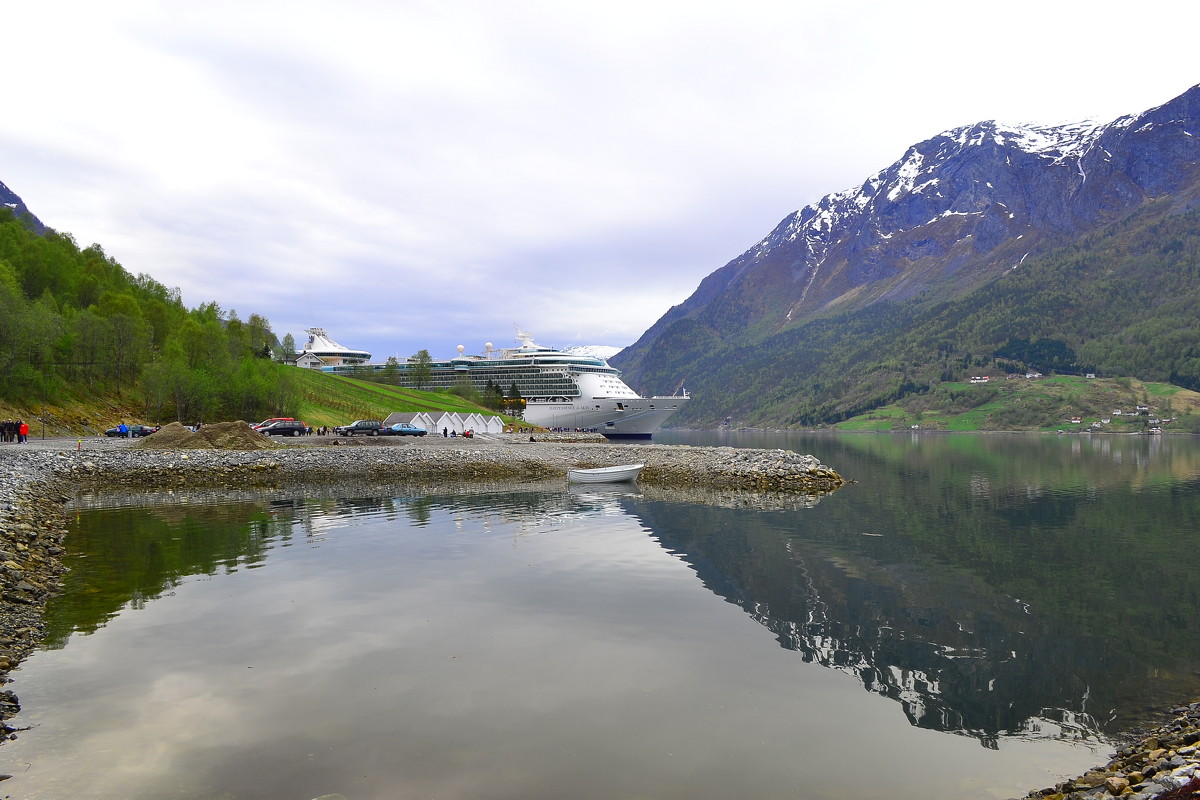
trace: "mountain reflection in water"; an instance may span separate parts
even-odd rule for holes
[[[689,561],[709,588],[746,610],[805,658],[856,675],[865,687],[900,701],[913,725],[977,736],[989,748],[999,737],[1112,735],[1144,722],[1146,716],[1200,692],[1200,578],[1185,556],[1200,542],[1200,448],[1195,437],[887,434],[827,435],[718,434],[688,436],[688,443],[780,446],[814,454],[856,482],[803,515],[785,520],[772,515],[727,521],[719,528],[673,511],[648,523],[668,546]]]
[[[840,549],[806,539],[801,535],[748,515],[659,507],[641,504],[635,512],[664,545],[692,566],[707,588],[739,607],[774,633],[781,646],[799,652],[806,660],[856,676],[865,688],[898,701],[913,726],[973,736],[992,749],[1000,737],[1056,736],[1078,738],[1093,737],[1101,728],[1090,711],[1100,701],[1095,684],[1105,682],[1093,665],[1114,669],[1101,644],[1073,634],[1031,612],[1026,604],[948,566],[931,569],[909,563],[885,563],[852,549],[853,537]]]

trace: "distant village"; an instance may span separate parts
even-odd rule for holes
[[[1114,409],[1109,417],[1104,417],[1091,423],[1089,428],[1100,429],[1112,423],[1112,417],[1148,417],[1147,423],[1152,426],[1147,432],[1152,434],[1161,432],[1161,425],[1173,422],[1174,418],[1160,418],[1152,415],[1152,410],[1148,405],[1138,405],[1132,410]],[[969,383],[974,384],[985,384],[991,382],[991,376],[986,375],[970,376]],[[1081,416],[1073,416],[1065,420],[1071,424],[1078,425],[1084,424]],[[1024,374],[1026,379],[1038,379],[1044,376],[1039,372],[1031,371]],[[1020,379],[1020,374],[1006,375],[1005,380]],[[1094,379],[1098,376],[1094,373],[1088,373],[1084,376],[1089,379]]]

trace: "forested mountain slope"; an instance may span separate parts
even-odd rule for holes
[[[144,274],[132,275],[97,245],[80,248],[71,236],[43,226],[17,196],[0,183],[0,378],[0,417],[43,418],[50,435],[94,433],[124,420],[143,419],[151,423],[265,419],[274,416],[294,416],[314,425],[347,424],[351,419],[381,417],[393,411],[434,409],[470,412],[482,410],[472,399],[439,393],[412,391],[284,366],[278,359],[293,346],[287,334],[280,343],[266,319],[252,312],[244,322],[235,310],[224,310],[212,302],[187,310],[177,293]]]
[[[287,371],[270,358],[279,343],[266,319],[252,313],[246,321],[210,302],[190,310],[184,307],[176,290],[168,289],[147,275],[132,275],[96,245],[81,249],[69,235],[44,228],[29,213],[16,214],[19,197],[0,206],[0,401],[8,403],[53,395],[66,387],[85,387],[96,395],[138,392],[143,413],[151,419],[262,419],[294,402]]]
[[[682,421],[716,422],[730,416],[738,424],[765,426],[808,426],[839,421],[938,384],[978,373],[1033,370],[1130,376],[1200,389],[1200,212],[1168,213],[1165,200],[1074,244],[1033,259],[987,285],[952,301],[880,302],[854,312],[818,317],[753,343],[712,347],[701,354],[671,349],[669,336],[655,352],[660,381],[686,376],[694,397],[680,414]]]

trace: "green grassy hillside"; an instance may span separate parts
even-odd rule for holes
[[[479,412],[489,414],[495,413],[453,394],[406,389],[384,384],[325,374],[310,370],[296,369],[297,391],[296,411],[299,417],[314,427],[342,425],[357,419],[382,419],[392,412],[444,411],[464,413]],[[505,416],[506,422],[513,420]]]
[[[1089,378],[1074,376],[1057,376],[1035,379],[999,376],[991,378],[987,383],[945,382],[925,394],[909,395],[896,402],[846,420],[833,427],[840,430],[886,430],[918,428],[928,430],[965,431],[1067,431],[1090,430],[1132,433],[1158,427],[1165,431],[1200,431],[1200,393],[1169,384],[1143,382],[1128,378]],[[1138,415],[1138,406],[1148,409]]]
[[[382,419],[392,412],[439,411],[495,413],[452,394],[412,390],[290,367],[280,367],[293,383],[292,411],[286,414],[296,416],[314,427],[342,425],[357,419]],[[50,387],[44,403],[46,436],[93,435],[119,423],[162,424],[171,420],[146,417],[145,398],[135,389],[91,393],[84,385],[69,384],[62,388]],[[43,402],[38,399],[16,403],[0,403],[0,419],[19,418],[29,422],[31,437],[41,437]],[[198,421],[215,422],[224,420],[210,419]],[[514,420],[504,417],[506,423]]]

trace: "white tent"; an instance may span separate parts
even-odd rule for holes
[[[432,426],[428,429],[432,435],[435,433],[439,434],[444,430],[451,431],[460,435],[465,429],[464,423],[461,417],[455,412],[435,412],[430,412],[432,417]]]

